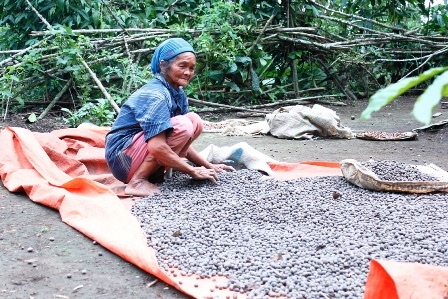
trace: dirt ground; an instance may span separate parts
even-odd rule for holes
[[[26,195],[9,193],[1,184],[0,192],[0,298],[188,298],[162,282],[151,285],[155,278],[123,260],[62,222],[57,211],[31,202]],[[322,139],[309,141],[287,140],[278,139],[270,136],[259,136],[255,137],[241,136],[230,137],[212,133],[204,133],[195,144],[196,149],[201,150],[210,144],[221,146],[228,146],[241,142],[246,142],[259,151],[271,156],[278,161],[295,162],[314,160],[327,161],[339,161],[349,158],[364,161],[372,158],[378,160],[393,160],[413,164],[433,163],[448,171],[448,126],[439,128],[420,132],[417,140],[407,141],[368,141],[354,138],[350,140]],[[368,103],[363,100],[355,105],[329,107],[340,116],[342,125],[349,127],[355,132],[370,131],[405,132],[423,126],[410,115],[415,98],[401,98],[379,112],[374,114],[372,120],[360,121],[359,116]],[[27,128],[32,131],[47,132],[65,127],[64,123],[56,117],[47,118],[37,123],[27,124],[23,115],[14,115],[0,122],[0,128],[7,126],[18,126]],[[448,110],[438,107],[434,112],[443,114],[433,119],[433,124],[448,119]],[[203,114],[204,119],[214,121],[221,120],[223,116],[215,114]]]

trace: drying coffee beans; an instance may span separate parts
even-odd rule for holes
[[[134,205],[132,212],[138,219],[146,233],[151,236],[147,241],[156,251],[159,263],[167,272],[169,267],[177,267],[187,275],[195,274],[202,278],[223,275],[228,277],[228,283],[217,288],[227,288],[231,294],[245,293],[251,298],[285,296],[289,298],[362,298],[370,260],[380,259],[448,266],[448,236],[447,231],[448,195],[443,193],[419,195],[369,191],[350,184],[341,176],[332,176],[294,179],[289,181],[261,180],[262,175],[253,169],[221,173],[217,184],[205,181],[190,180],[189,176],[178,173],[160,186],[162,193],[140,200]]]

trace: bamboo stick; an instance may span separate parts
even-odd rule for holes
[[[257,38],[252,44],[252,45],[247,52],[248,54],[249,55],[250,55],[254,47],[257,45],[265,31],[272,21],[274,19],[275,15],[271,15],[271,16],[266,23],[264,27],[261,31],[257,37]]]
[[[282,105],[288,105],[292,103],[305,102],[305,101],[312,102],[317,100],[321,100],[327,98],[342,97],[339,95],[321,95],[323,96],[318,96],[306,97],[291,99],[287,100],[279,101],[272,103],[265,104],[248,106],[247,108],[250,109],[266,108],[271,107]],[[340,102],[342,105],[346,105],[344,103]]]
[[[15,54],[8,58],[0,62],[0,67],[1,67],[9,62],[10,62],[15,58],[20,56],[28,52],[32,49],[36,48],[49,39],[47,38],[46,38],[29,47],[28,47],[25,49],[17,51]]]
[[[290,33],[299,32],[307,32],[305,31],[315,32],[317,31],[317,27],[294,27],[288,28],[281,27],[277,28],[268,29],[270,28],[268,28],[264,31],[269,32],[274,32],[283,33],[292,32]]]
[[[31,9],[41,20],[46,26],[49,30],[53,30],[53,28],[48,22],[34,7],[29,1],[30,0],[26,0],[26,2]]]
[[[90,35],[88,34],[110,34],[123,32],[122,28],[112,28],[110,29],[76,29],[72,30],[72,34]],[[274,27],[268,28],[264,31],[269,32],[277,32],[281,33],[292,32],[314,32],[318,29],[315,27],[293,27],[295,28]],[[125,28],[128,33],[136,32],[153,33],[161,33],[176,34],[179,32],[173,29],[151,28]],[[40,36],[53,35],[50,31],[31,31],[30,36]],[[199,34],[203,31],[194,29],[185,29],[184,32],[191,34]],[[220,34],[220,30],[211,31],[211,33]],[[262,28],[260,29],[255,29],[255,33],[258,33],[263,30]]]
[[[89,73],[91,77],[95,82],[111,105],[117,113],[121,110],[120,109],[116,103],[111,97],[110,94],[109,94],[95,74],[84,60],[83,58],[79,56],[81,62],[84,67],[86,68]]]
[[[215,103],[189,98],[188,97],[188,101],[194,103],[206,106],[218,107],[222,108],[226,108],[234,110],[244,111],[248,112],[267,113],[271,113],[268,111],[263,111],[252,109],[245,108],[243,107],[239,107],[227,105]]]
[[[73,80],[74,79],[70,78],[65,85],[50,103],[46,108],[39,116],[37,119],[38,120],[39,120],[43,119],[57,102],[67,90],[73,82]]]
[[[346,17],[350,19],[355,19],[374,24],[381,27],[389,29],[396,32],[401,32],[405,33],[403,28],[399,28],[391,26],[388,26],[387,24],[376,21],[369,18],[365,18],[360,16],[351,14],[347,14],[343,12],[334,10],[324,6],[312,0],[311,0],[312,4],[317,6],[323,9],[332,13],[341,15]]]
[[[77,34],[95,34],[116,33],[123,32],[123,30],[119,28],[114,29],[78,29],[72,30],[72,33]],[[172,29],[150,28],[125,28],[129,32],[137,32],[160,33],[170,33],[174,34],[178,32]],[[32,31],[29,36],[38,36],[53,35],[50,31]],[[201,33],[201,30],[187,29],[184,31],[191,34],[194,33]]]
[[[331,72],[328,66],[323,60],[319,58],[315,58],[318,63],[323,67],[325,72],[333,81],[338,87],[347,97],[349,99],[353,101],[357,101],[357,98],[350,89],[343,86],[340,80],[337,75]]]

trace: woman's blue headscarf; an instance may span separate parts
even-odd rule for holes
[[[170,38],[161,43],[156,49],[153,56],[151,63],[151,69],[154,74],[160,73],[160,63],[162,60],[167,61],[172,58],[173,58],[182,53],[187,52],[191,52],[196,54],[192,46],[188,42],[181,38]]]

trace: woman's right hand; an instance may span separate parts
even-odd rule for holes
[[[190,175],[193,179],[202,180],[209,180],[213,182],[215,184],[218,178],[217,172],[213,169],[208,169],[204,167],[194,167],[194,169],[192,173]]]

